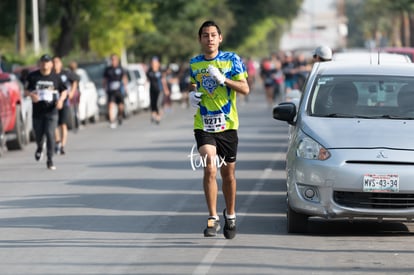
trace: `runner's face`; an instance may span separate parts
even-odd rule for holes
[[[218,33],[217,28],[213,26],[211,26],[203,28],[200,39],[200,43],[203,51],[205,54],[210,55],[217,53],[218,51],[219,46],[222,41],[222,36]]]
[[[41,62],[40,63],[40,69],[43,74],[49,74],[51,71],[53,67],[53,62],[51,61],[43,61]]]
[[[154,71],[158,71],[160,67],[160,62],[158,60],[154,59],[152,59],[151,62],[151,66]]]
[[[53,60],[53,64],[56,72],[60,72],[62,68],[62,63],[60,59],[58,58],[54,58]]]
[[[116,56],[112,56],[111,58],[111,62],[113,67],[117,67],[119,64],[119,58]]]

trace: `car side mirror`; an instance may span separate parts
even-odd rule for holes
[[[294,124],[294,120],[297,114],[296,107],[295,103],[289,102],[283,102],[273,108],[273,118],[279,120],[285,121],[289,123],[290,124]]]

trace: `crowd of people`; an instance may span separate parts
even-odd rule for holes
[[[47,158],[47,169],[56,170],[53,160],[54,154],[66,155],[66,145],[68,141],[68,123],[71,118],[70,107],[75,113],[75,117],[81,94],[79,90],[79,77],[76,73],[77,61],[71,61],[65,69],[61,57],[44,54],[39,59],[35,70],[24,68],[20,74],[20,78],[25,88],[25,94],[32,99],[33,107],[33,126],[35,139],[37,146],[34,158],[39,162],[45,154]],[[162,68],[159,58],[155,56],[151,60],[147,72],[147,77],[150,87],[150,104],[151,122],[158,125],[163,114],[171,111],[171,104],[170,91],[173,85],[179,86],[183,108],[188,106],[188,94],[190,83],[188,65],[184,65],[179,68],[172,67]],[[122,66],[118,55],[112,54],[110,58],[110,62],[102,74],[103,87],[107,95],[107,104],[109,127],[114,129],[121,125],[124,117],[124,99],[128,95],[127,70]],[[80,121],[75,121],[74,130],[80,126]]]
[[[260,67],[260,76],[262,80],[265,92],[266,100],[269,107],[273,107],[275,103],[283,101],[288,98],[290,93],[295,92],[301,89],[307,76],[311,69],[314,62],[330,61],[332,58],[332,50],[326,46],[318,46],[312,53],[312,59],[306,58],[307,55],[303,52],[293,53],[289,51],[282,51],[272,54],[268,57],[261,60]]]

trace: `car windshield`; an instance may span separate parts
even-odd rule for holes
[[[377,118],[394,119],[414,119],[414,77],[385,76],[381,75],[368,75],[328,76],[320,76],[316,79],[309,102],[309,113],[311,116],[330,117],[353,117],[373,119]]]
[[[99,62],[95,63],[89,63],[79,64],[79,67],[85,69],[85,70],[88,74],[90,79],[94,82],[97,88],[102,88],[103,73],[107,65],[105,62]]]

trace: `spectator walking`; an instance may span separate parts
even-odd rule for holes
[[[58,110],[62,108],[67,95],[66,87],[59,76],[53,70],[53,65],[52,58],[46,54],[40,57],[40,69],[29,73],[25,85],[26,89],[25,93],[30,96],[33,103],[33,126],[35,133],[37,148],[35,152],[35,159],[38,161],[42,160],[43,152],[44,137],[46,137],[47,155],[47,168],[51,170],[57,169],[53,162],[53,158],[55,143],[55,130],[57,126],[58,114]]]
[[[191,86],[190,77],[190,69],[188,65],[189,64],[183,64],[180,66],[179,75],[179,81],[180,91],[182,95],[181,100],[181,106],[184,108],[189,108],[188,97],[189,90]]]
[[[107,93],[108,111],[110,126],[113,129],[117,127],[117,119],[118,121],[118,125],[122,124],[124,113],[124,99],[127,93],[127,78],[126,71],[121,67],[119,58],[117,54],[112,54],[110,58],[111,60],[111,65],[105,68],[103,76],[103,86]]]
[[[56,146],[55,150],[56,154],[60,154],[64,155],[68,137],[68,124],[69,120],[73,119],[71,116],[72,112],[71,111],[70,99],[72,99],[76,92],[78,87],[79,77],[74,73],[69,70],[63,68],[63,64],[61,58],[57,56],[53,57],[54,72],[59,75],[62,81],[65,85],[67,90],[68,95],[64,101],[63,107],[58,111],[58,126],[55,131]]]
[[[285,53],[285,57],[282,63],[282,69],[284,76],[284,82],[285,94],[287,94],[290,90],[294,89],[295,81],[296,83],[295,72],[296,74],[294,58],[292,53],[288,51],[288,52]]]
[[[266,100],[268,107],[273,107],[277,96],[281,93],[280,88],[281,82],[283,82],[283,75],[279,65],[279,67],[276,67],[278,64],[273,63],[270,58],[266,58],[262,60],[260,70],[260,75],[262,79],[265,91]]]
[[[81,93],[80,95],[79,85],[80,77],[77,73],[78,64],[76,61],[72,60],[69,64],[68,68],[71,72],[77,76],[79,80],[77,83],[77,88],[78,89],[74,90],[74,93],[69,95],[69,103],[72,108],[74,113],[75,113],[74,121],[75,125],[74,129],[76,130],[80,129],[81,125],[81,122],[79,118],[79,107],[80,99]]]
[[[160,96],[162,92],[165,96],[169,96],[169,92],[167,83],[166,78],[164,74],[161,69],[161,65],[160,61],[158,57],[154,56],[151,60],[150,66],[147,72],[147,76],[149,80],[150,86],[150,97],[151,119],[151,123],[159,124],[161,119],[162,114],[159,107],[160,103]]]
[[[240,57],[236,54],[231,52],[225,52],[218,50],[223,38],[219,27],[214,21],[206,21],[199,28],[198,37],[203,53],[190,59],[190,71],[192,90],[189,95],[189,100],[192,106],[197,108],[194,118],[194,133],[199,153],[202,158],[206,160],[204,170],[203,185],[209,216],[207,220],[207,226],[204,231],[204,237],[214,237],[221,228],[217,208],[218,185],[216,179],[218,167],[217,158],[225,163],[219,167],[222,179],[222,188],[226,207],[223,211],[224,223],[223,233],[225,238],[230,239],[236,237],[236,179],[235,175],[238,140],[237,130],[239,125],[236,103],[236,93],[245,95],[249,93],[246,68]]]
[[[249,90],[253,92],[256,78],[256,68],[254,60],[250,57],[249,57],[246,62],[246,67],[248,75],[248,79],[247,79],[249,87]],[[239,97],[242,102],[243,103],[247,103],[249,98],[248,99],[248,95],[245,95],[239,94]]]

